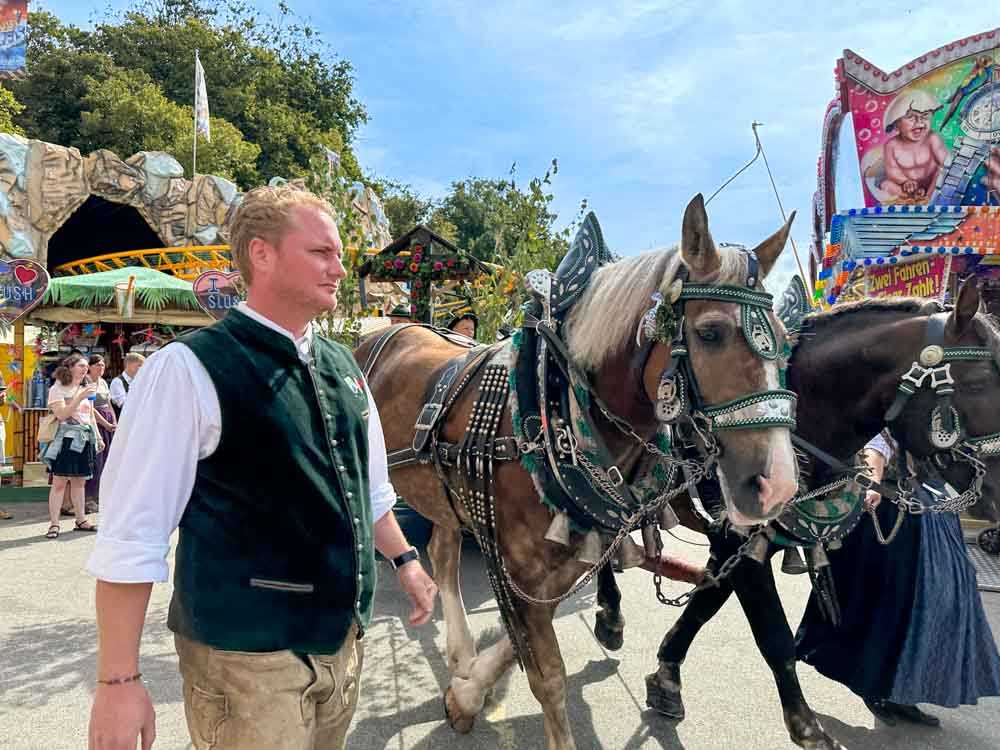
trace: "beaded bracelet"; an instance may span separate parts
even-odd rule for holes
[[[97,680],[97,684],[112,685],[124,684],[137,681],[142,677],[142,673],[137,673],[128,677],[115,678],[108,680]]]

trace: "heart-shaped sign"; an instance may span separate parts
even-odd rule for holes
[[[196,278],[193,283],[193,290],[200,306],[208,314],[217,320],[223,319],[228,310],[244,300],[246,296],[241,276],[238,272],[228,273],[212,270],[203,273]]]
[[[0,261],[0,326],[6,327],[11,325],[41,303],[49,284],[49,274],[43,265],[31,259],[18,259],[9,261]]]

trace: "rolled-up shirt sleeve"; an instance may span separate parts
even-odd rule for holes
[[[95,578],[116,583],[162,582],[167,580],[169,569],[166,560],[170,547],[170,537],[177,527],[191,495],[199,460],[211,454],[217,445],[222,424],[218,398],[207,372],[190,349],[178,342],[151,356],[129,387],[129,408],[123,412],[113,439],[100,484],[101,521],[94,549],[85,567]]]
[[[397,498],[397,494],[389,479],[388,466],[384,436],[376,404],[370,391],[366,385],[366,391],[369,404],[368,435],[370,496],[372,519],[375,523],[393,508]]]
[[[120,410],[126,399],[127,394],[124,387],[121,377],[114,377],[109,385],[110,399]]]

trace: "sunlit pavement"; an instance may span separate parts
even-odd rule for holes
[[[748,627],[734,597],[698,638],[683,671],[687,719],[678,725],[646,709],[643,676],[654,668],[658,641],[679,614],[656,603],[649,574],[633,570],[619,577],[627,622],[624,649],[609,655],[593,639],[594,587],[560,607],[556,623],[568,674],[567,702],[578,748],[659,749],[790,748],[771,674],[756,650]],[[63,519],[63,534],[56,542],[42,538],[48,523],[43,503],[9,505],[16,518],[0,522],[0,748],[55,750],[84,748],[95,667],[93,580],[82,570],[95,536],[71,531],[72,519]],[[444,722],[441,693],[448,679],[442,653],[445,634],[442,620],[413,631],[403,625],[407,609],[390,570],[383,563],[373,625],[365,637],[364,690],[348,744],[352,750],[527,749],[544,748],[541,713],[521,672],[502,680],[470,735],[458,736]],[[851,750],[950,748],[957,750],[997,750],[1000,698],[984,699],[979,706],[954,710],[930,709],[942,718],[942,729],[890,728],[878,723],[850,692],[803,666],[799,670],[805,694],[828,730]],[[172,637],[164,625],[170,585],[155,586],[143,641],[141,667],[157,707],[158,748],[189,748]],[[490,643],[499,633],[497,612],[476,549],[467,545],[464,556],[463,590],[473,630]],[[808,594],[808,577],[777,576],[790,621],[796,625]],[[994,632],[1000,634],[1000,594],[983,594]],[[670,539],[670,551],[700,561],[705,550]],[[667,583],[678,594],[684,584]],[[689,540],[702,542],[696,535],[682,532]]]

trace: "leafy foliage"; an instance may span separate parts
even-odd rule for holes
[[[266,182],[274,176],[305,177],[322,145],[341,153],[343,168],[357,180],[361,173],[349,146],[356,130],[366,119],[364,107],[354,98],[351,63],[336,56],[313,28],[298,21],[285,3],[280,3],[273,21],[242,0],[213,3],[202,0],[142,0],[121,14],[109,14],[90,31],[63,24],[49,12],[33,12],[26,57],[32,75],[10,86],[25,108],[14,120],[28,136],[82,149],[109,148],[124,158],[138,150],[159,148],[184,162],[191,149],[191,123],[194,94],[194,49],[198,48],[206,74],[212,121],[213,144],[199,142],[199,172],[224,173],[246,189]],[[121,95],[121,115],[114,113],[113,95]],[[128,128],[113,127],[115,122],[128,122]]]
[[[13,93],[0,85],[0,132],[11,133],[23,135],[22,131],[14,122],[14,118],[23,111],[24,107],[17,100]]]

